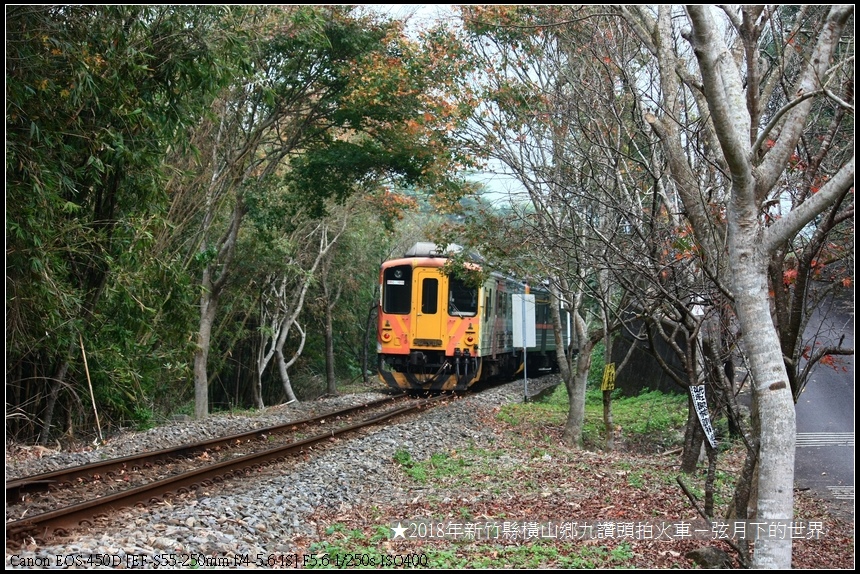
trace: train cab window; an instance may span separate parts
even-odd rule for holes
[[[452,316],[474,316],[477,314],[478,300],[478,292],[477,288],[468,286],[461,280],[452,276],[449,280],[448,313]]]
[[[386,268],[383,275],[383,312],[395,314],[409,314],[411,310],[412,276],[412,269],[410,265]]]
[[[438,279],[434,278],[425,278],[422,283],[422,293],[421,312],[425,314],[436,314],[438,309]]]

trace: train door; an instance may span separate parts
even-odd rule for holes
[[[442,335],[445,331],[445,316],[443,312],[445,308],[442,304],[442,284],[441,277],[438,271],[434,269],[419,269],[415,270],[417,291],[414,298],[416,302],[414,329],[412,336],[414,346],[421,347],[443,347]]]

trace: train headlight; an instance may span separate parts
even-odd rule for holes
[[[391,333],[387,331],[386,331],[382,333],[381,337],[384,342],[390,342],[390,341],[392,337]]]
[[[470,346],[474,344],[475,340],[475,337],[472,335],[468,335],[465,339],[466,344]]]

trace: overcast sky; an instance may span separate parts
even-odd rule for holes
[[[410,28],[422,28],[430,26],[441,18],[447,18],[451,17],[453,5],[364,5],[395,19],[408,21]]]

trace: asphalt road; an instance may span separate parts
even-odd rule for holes
[[[818,365],[811,374],[809,381],[796,405],[797,423],[797,435],[795,469],[795,487],[812,490],[817,495],[829,501],[834,508],[853,514],[854,502],[854,356],[838,356],[835,368],[825,365]],[[854,309],[852,300],[833,307],[825,318],[810,321],[807,337],[817,332],[820,340],[834,344],[844,334],[843,347],[854,348]]]

